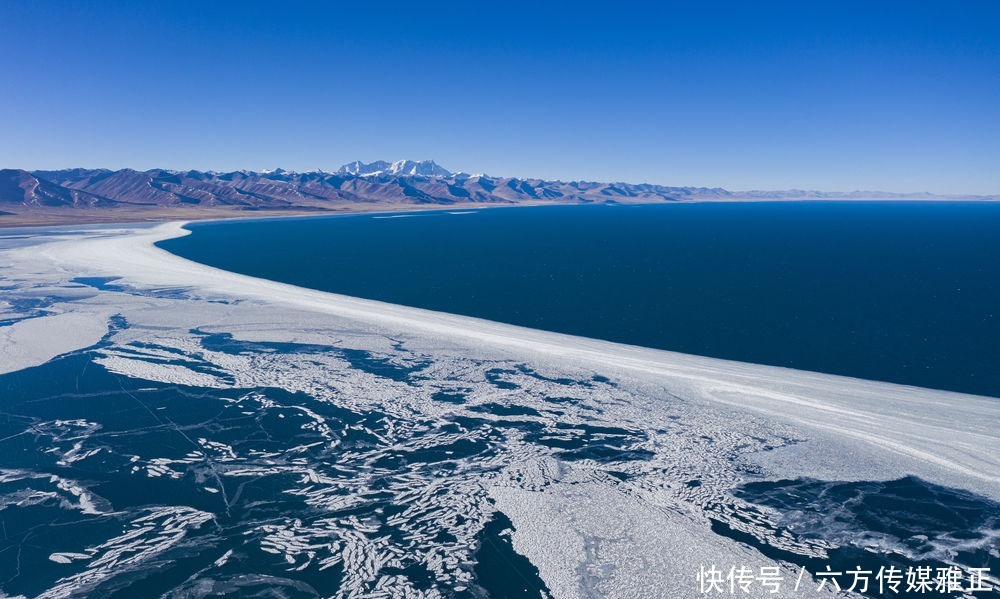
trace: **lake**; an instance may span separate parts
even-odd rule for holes
[[[565,333],[687,353],[1000,397],[1000,204],[967,202],[855,202],[781,202],[558,206],[249,220],[190,224],[192,235],[162,242],[161,247],[186,258],[231,271],[305,287]]]

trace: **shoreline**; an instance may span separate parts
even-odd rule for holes
[[[313,290],[221,270],[181,258],[154,245],[159,241],[191,233],[182,227],[189,221],[177,221],[131,230],[116,229],[103,236],[97,227],[94,235],[53,241],[27,248],[35,256],[76,274],[122,277],[122,282],[142,289],[181,288],[197,289],[203,299],[226,298],[332,316],[379,330],[414,335],[440,343],[458,344],[481,351],[497,351],[523,359],[605,370],[646,381],[667,382],[699,401],[804,427],[840,443],[863,447],[887,460],[899,461],[903,469],[940,482],[966,481],[964,485],[1000,499],[1000,456],[982,450],[997,440],[989,422],[1000,419],[1000,401],[994,398],[690,355],[580,337]]]
[[[354,204],[342,209],[320,210],[256,211],[226,210],[215,212],[194,209],[184,210],[160,210],[158,216],[142,218],[142,212],[115,213],[108,215],[121,218],[95,219],[66,219],[63,213],[0,213],[0,229],[81,226],[152,225],[178,221],[193,222],[212,222],[290,218],[345,216],[363,214],[387,214],[403,212],[463,210],[547,206],[582,206],[599,204],[583,202],[565,203],[545,201],[505,204],[460,203],[452,204],[384,204],[380,205]],[[27,218],[24,222],[8,220],[9,217],[18,217],[23,215],[42,218]],[[634,202],[626,205],[668,204],[665,202]],[[100,211],[87,211],[88,215]]]
[[[92,209],[70,209],[51,211],[26,211],[13,213],[0,210],[0,229],[79,226],[154,224],[183,220],[190,222],[208,222],[289,218],[427,211],[468,210],[546,206],[623,206],[716,203],[854,203],[864,202],[885,203],[987,203],[1000,202],[1000,198],[962,199],[927,198],[797,198],[707,198],[671,201],[591,202],[563,202],[542,200],[511,203],[482,203],[468,202],[449,204],[370,204],[358,203],[327,210],[307,210],[257,211],[198,209],[154,209],[147,211],[127,211]],[[80,210],[66,215],[67,210]]]

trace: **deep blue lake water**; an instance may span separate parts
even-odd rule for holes
[[[237,272],[311,288],[573,334],[681,352],[1000,397],[1000,204],[959,202],[765,202],[628,206],[565,206],[417,213],[413,216],[361,215],[260,220],[191,224],[192,235],[159,244],[185,258]]]

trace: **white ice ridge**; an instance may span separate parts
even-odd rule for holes
[[[1000,420],[1000,401],[990,398],[774,367],[714,359],[559,334],[478,319],[323,292],[225,271],[184,259],[155,246],[155,242],[189,234],[184,222],[172,222],[149,228],[121,228],[98,231],[21,250],[25,258],[45,258],[58,268],[79,274],[122,277],[125,283],[148,288],[192,288],[202,295],[253,300],[336,316],[391,332],[397,331],[482,349],[491,348],[526,359],[551,360],[570,366],[586,366],[660,383],[666,381],[687,400],[730,406],[737,414],[747,410],[778,420],[806,427],[839,446],[880,456],[879,463],[894,463],[896,469],[940,483],[969,488],[1000,499],[1000,448],[996,425]],[[787,468],[801,467],[805,473],[851,476],[851,463],[827,464],[820,455],[804,462],[799,454]],[[768,459],[781,459],[780,451]]]

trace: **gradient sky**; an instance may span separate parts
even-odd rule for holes
[[[238,2],[75,2],[0,0],[0,167],[41,168],[88,167],[331,170],[353,159],[433,158],[449,169],[498,175],[766,189],[929,191],[943,193],[1000,193],[1000,1],[850,1],[633,3],[629,2],[376,3]]]

